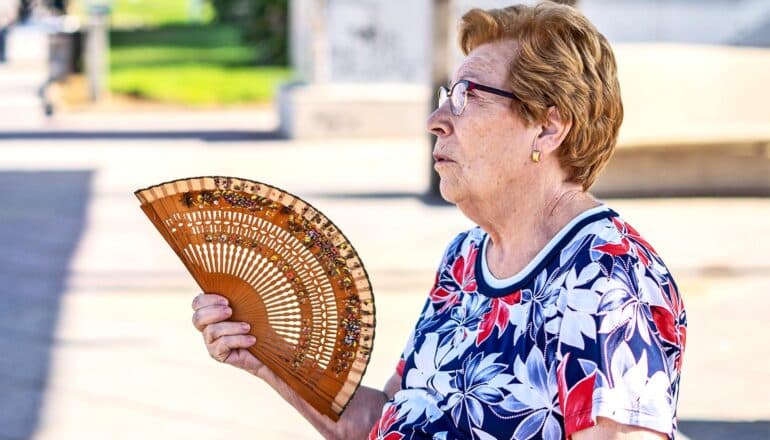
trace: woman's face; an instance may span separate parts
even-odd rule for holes
[[[502,192],[521,191],[532,185],[533,164],[530,160],[533,139],[538,133],[536,127],[527,127],[511,108],[511,99],[479,90],[468,91],[465,108],[460,116],[453,115],[448,101],[434,111],[428,119],[428,130],[438,137],[433,152],[436,170],[441,178],[440,189],[443,198],[452,203],[457,204],[494,201]],[[517,45],[512,41],[499,41],[482,45],[470,53],[456,72],[452,83],[464,79],[495,88],[510,91],[506,84],[508,65]]]

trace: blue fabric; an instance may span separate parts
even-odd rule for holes
[[[546,246],[531,270],[508,288],[492,288],[482,277],[480,261],[486,234],[478,227],[460,234],[447,246],[436,280],[401,358],[402,389],[385,405],[381,419],[373,428],[369,439],[560,439],[594,425],[598,416],[666,433],[672,440],[676,425],[679,376],[686,335],[686,316],[676,285],[665,265],[649,244],[612,210],[607,209],[575,221]]]

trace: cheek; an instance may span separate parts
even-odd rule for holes
[[[486,121],[470,117],[461,121],[456,124],[455,132],[459,145],[458,152],[458,157],[465,166],[475,168],[476,165],[488,159],[491,141],[490,136],[490,130],[495,130]]]
[[[529,146],[525,146],[526,128],[506,119],[511,116],[507,113],[502,112],[498,113],[489,108],[485,116],[473,111],[462,116],[466,119],[458,119],[455,124],[455,133],[459,142],[458,160],[460,161],[460,169],[465,179],[483,186],[497,186],[506,184],[521,172],[521,168],[527,163]]]
[[[464,178],[474,186],[490,189],[502,187],[509,185],[514,181],[521,177],[525,162],[513,143],[506,143],[506,139],[486,139],[489,143],[480,143],[476,149],[462,164],[461,168]]]
[[[484,129],[480,127],[478,129],[468,133],[465,137],[461,139],[462,149],[462,153],[460,158],[463,171],[472,174],[488,174],[495,171],[501,159],[508,159],[501,156],[505,153],[500,151],[501,140],[495,139],[494,135],[487,130],[494,130],[494,128],[488,128]]]

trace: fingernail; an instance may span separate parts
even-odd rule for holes
[[[228,305],[228,301],[225,299],[221,299],[223,300],[219,300],[218,303],[220,305],[226,306]]]
[[[230,307],[226,307],[225,309],[225,313],[231,314],[232,313],[232,309]]]
[[[248,340],[251,343],[255,343],[256,341],[256,337],[252,336],[250,336],[249,335]]]
[[[250,329],[250,325],[247,323],[242,323],[241,326],[243,330],[248,330]]]

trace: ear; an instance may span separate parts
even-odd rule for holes
[[[541,152],[545,155],[552,153],[559,147],[571,129],[571,122],[563,120],[558,110],[555,106],[550,106],[547,111],[546,120],[540,125],[541,131],[536,140],[536,145]]]

